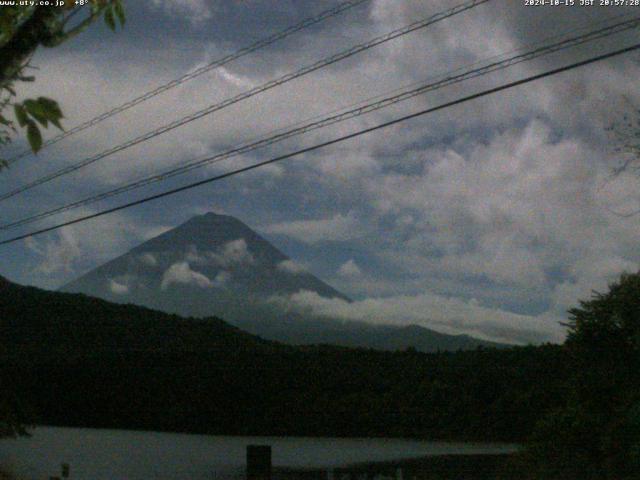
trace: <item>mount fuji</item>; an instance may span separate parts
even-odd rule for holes
[[[100,266],[62,287],[61,291],[80,293],[118,303],[129,303],[190,317],[219,317],[242,329],[267,339],[293,344],[316,344],[321,343],[391,350],[413,347],[422,351],[470,349],[495,344],[464,335],[445,335],[417,325],[405,326],[380,325],[329,318],[320,318],[283,309],[281,303],[271,301],[275,297],[284,297],[302,291],[314,292],[323,297],[350,301],[348,297],[307,271],[238,219],[230,216],[208,213],[190,219],[185,223],[137,246],[125,254]]]

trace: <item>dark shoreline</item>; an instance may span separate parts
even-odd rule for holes
[[[479,480],[494,480],[498,478],[507,479],[507,466],[516,454],[508,453],[504,454],[463,454],[433,455],[411,459],[357,464],[346,467],[338,467],[333,469],[333,479],[338,480],[360,480],[380,478],[388,479],[419,480],[446,480],[450,479]],[[274,480],[328,480],[328,469],[295,469],[279,467],[274,469]]]

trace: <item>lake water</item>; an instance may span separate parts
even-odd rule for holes
[[[479,454],[508,453],[517,450],[514,445],[431,442],[396,439],[276,437],[234,437],[130,431],[45,427],[37,427],[30,438],[0,440],[0,466],[30,480],[39,480],[59,475],[61,462],[71,466],[71,478],[77,480],[185,480],[242,478],[245,470],[246,445],[259,444],[272,446],[274,467],[309,468],[336,468],[359,463],[397,460],[444,454]]]

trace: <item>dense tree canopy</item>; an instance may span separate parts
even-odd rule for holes
[[[611,285],[606,293],[594,293],[592,299],[580,302],[580,306],[569,310],[569,335],[565,346],[571,371],[567,401],[564,406],[540,422],[530,442],[529,461],[533,478],[550,479],[611,479],[619,480],[640,478],[640,273],[622,275],[620,279]]]
[[[186,319],[131,305],[118,305],[81,295],[66,294],[10,285],[0,295],[0,336],[9,346],[0,357],[0,377],[11,378],[17,395],[28,401],[36,423],[83,426],[202,432],[201,433],[336,436],[380,436],[523,441],[540,417],[558,407],[566,377],[558,367],[566,364],[561,346],[523,347],[426,354],[412,350],[392,352],[324,346],[294,347],[265,341],[241,331],[217,319]]]
[[[39,47],[54,47],[74,37],[84,30],[97,18],[103,15],[108,26],[115,30],[117,20],[123,25],[125,20],[122,0],[89,0],[77,7],[78,2],[70,1],[61,6],[3,6],[0,10],[0,146],[9,144],[17,130],[15,123],[26,130],[27,137],[32,150],[36,153],[41,147],[43,142],[40,127],[47,128],[50,123],[61,129],[62,112],[56,101],[45,97],[16,101],[18,83],[33,81],[34,77],[28,74],[31,58]],[[83,10],[89,13],[76,22],[76,14]],[[13,107],[14,121],[7,112],[8,107]],[[0,154],[0,168],[6,165],[6,160]]]
[[[0,282],[0,381],[27,404],[10,412],[31,412],[33,422],[59,425],[127,428],[231,434],[383,436],[518,441],[528,446],[512,463],[515,473],[505,470],[505,478],[561,480],[638,480],[640,452],[640,274],[625,274],[604,293],[598,293],[569,312],[569,337],[565,344],[427,354],[412,350],[391,352],[323,346],[293,347],[259,339],[216,319],[186,319],[131,305],[118,305],[81,295],[57,293]]]

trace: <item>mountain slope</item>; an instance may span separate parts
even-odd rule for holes
[[[218,318],[187,319],[138,306],[118,304],[80,294],[54,292],[19,285],[0,277],[0,336],[2,346],[6,349],[25,356],[35,353],[41,358],[51,356],[60,359],[59,355],[88,354],[99,354],[103,352],[113,352],[140,351],[144,352],[213,351],[223,349],[257,350],[272,347],[272,343],[242,331]]]
[[[238,298],[243,303],[260,303],[274,295],[286,295],[302,290],[314,291],[325,297],[348,298],[308,272],[298,270],[290,259],[243,223],[232,217],[210,213],[190,219],[185,223],[142,244],[123,255],[101,266],[63,287],[62,291],[84,293],[117,302],[130,302],[184,315],[202,316],[230,314],[233,318],[238,306]],[[252,313],[250,308],[240,308],[237,314]]]
[[[346,322],[329,318],[320,319],[284,309],[270,300],[273,296],[287,296],[305,289],[328,298],[334,297],[349,301],[347,297],[305,270],[242,222],[230,216],[209,213],[199,216],[136,247],[125,254],[91,271],[63,287],[61,291],[82,293],[120,303],[132,303],[179,315],[200,317],[217,316],[244,330],[267,339],[294,344],[325,344],[393,350],[413,347],[421,351],[454,350],[498,345],[466,336],[444,335],[419,326],[404,327],[371,325],[363,322]]]
[[[401,326],[372,324],[356,321],[347,321],[325,318],[307,318],[293,314],[284,314],[279,317],[270,319],[268,323],[252,318],[239,319],[233,323],[243,330],[266,339],[294,345],[324,344],[360,348],[371,348],[379,350],[404,350],[410,347],[422,352],[470,350],[480,347],[506,347],[506,345],[477,339],[467,335],[452,335],[444,334],[416,325]]]
[[[20,411],[31,412],[32,424],[244,435],[363,436],[521,440],[541,415],[559,406],[566,376],[562,369],[567,363],[561,346],[523,347],[508,349],[488,349],[442,354],[422,354],[414,351],[392,352],[324,346],[293,347],[262,340],[240,331],[218,319],[187,319],[131,305],[119,305],[82,295],[53,292],[17,285],[0,278],[0,406],[8,393]],[[0,408],[0,426],[7,411]]]

